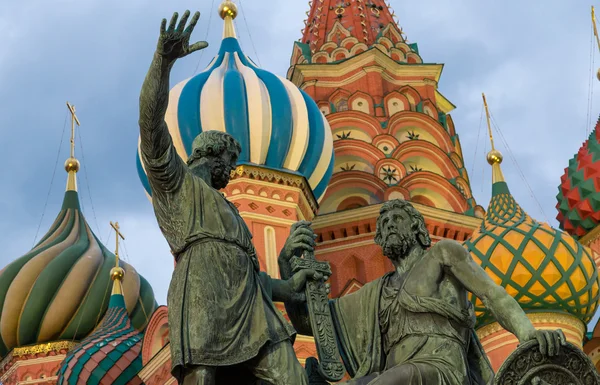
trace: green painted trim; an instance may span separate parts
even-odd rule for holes
[[[75,191],[66,191],[65,194],[63,201],[62,210],[70,209],[74,209],[80,211],[80,204],[78,196],[78,193]]]
[[[303,55],[309,63],[310,62],[312,61],[312,54],[310,50],[310,46],[307,44],[301,42],[295,41],[294,44],[299,47]]]
[[[446,131],[448,131],[447,118],[446,114],[442,112],[438,112],[438,119],[439,123],[443,126]]]
[[[423,113],[423,103],[421,100],[416,106],[416,112]]]
[[[121,308],[125,308],[125,302],[124,298],[122,294],[112,294],[110,298],[109,304],[108,308],[116,308],[114,307]]]
[[[508,186],[506,182],[502,181],[503,182],[497,182],[492,185],[492,197],[499,196],[497,195],[504,194],[509,194],[510,196],[510,192]]]
[[[411,48],[411,50],[420,55],[419,52],[418,44],[416,43],[411,43],[407,45]]]

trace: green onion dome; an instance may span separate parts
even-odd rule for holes
[[[481,265],[490,277],[516,299],[526,312],[567,312],[587,324],[596,312],[599,299],[599,282],[598,273],[590,251],[568,234],[552,228],[547,224],[535,221],[522,209],[511,194],[500,170],[501,155],[497,152],[488,156],[488,161],[492,164],[494,180],[490,205],[481,225],[464,244],[470,252],[474,260]],[[480,300],[472,297],[478,319],[478,326],[494,321],[493,316]]]
[[[75,171],[72,167],[69,171],[69,180],[61,211],[49,230],[32,250],[0,271],[0,357],[4,357],[13,348],[28,345],[60,340],[81,340],[94,331],[107,311],[111,293],[110,270],[115,266],[115,256],[98,239],[91,230],[81,211],[75,181]],[[126,273],[123,282],[125,306],[135,330],[143,330],[156,306],[152,286],[128,264],[121,261],[120,265]]]

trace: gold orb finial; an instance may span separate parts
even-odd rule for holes
[[[72,172],[70,171],[77,172],[78,172],[80,168],[80,164],[78,160],[76,158],[70,157],[72,158],[68,158],[65,163],[65,170],[68,172]]]
[[[503,156],[501,152],[497,150],[494,149],[487,154],[487,160],[490,165],[499,164],[503,161]]]
[[[115,267],[111,269],[110,274],[111,280],[115,281],[117,279],[121,281],[123,278],[125,274],[125,272],[123,268],[119,267]]]
[[[224,19],[228,16],[232,18],[233,19],[235,19],[238,13],[237,6],[232,1],[228,0],[227,0],[220,4],[218,11],[221,18]]]
[[[597,77],[599,81],[600,79],[600,67],[597,72]]]

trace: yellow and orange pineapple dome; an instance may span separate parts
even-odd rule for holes
[[[569,313],[586,323],[590,321],[597,308],[599,297],[599,284],[597,268],[592,257],[591,250],[579,243],[571,236],[533,219],[521,208],[510,193],[500,168],[502,156],[488,157],[488,161],[492,165],[494,178],[491,201],[482,225],[464,244],[470,252],[474,260],[479,263],[494,281],[505,288],[510,295],[514,297],[527,312],[561,311]],[[482,325],[493,321],[493,315],[488,311],[480,300],[472,297],[478,319],[478,324]]]

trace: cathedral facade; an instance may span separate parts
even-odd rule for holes
[[[444,65],[424,61],[416,43],[408,43],[385,0],[312,0],[301,39],[294,43],[286,79],[259,68],[240,48],[234,27],[235,5],[226,0],[218,10],[224,22],[224,37],[218,54],[204,71],[172,88],[166,120],[178,154],[185,160],[190,154],[193,138],[207,127],[231,133],[243,146],[239,167],[223,194],[237,207],[252,233],[262,270],[278,278],[277,258],[294,222],[308,219],[318,236],[316,258],[329,262],[333,273],[329,281],[333,298],[349,295],[393,268],[374,241],[376,222],[382,203],[398,198],[410,201],[423,216],[434,243],[445,238],[461,242],[492,279],[519,302],[537,329],[563,329],[568,340],[583,349],[600,369],[600,326],[590,333],[586,332],[600,300],[598,269],[600,265],[600,134],[595,130],[566,168],[557,197],[561,231],[530,217],[517,203],[501,170],[502,155],[494,150],[486,158],[493,170],[492,197],[486,208],[474,200],[458,133],[450,113],[455,108],[438,87]],[[4,384],[172,384],[167,307],[156,304],[150,285],[129,265],[119,260],[95,237],[79,209],[76,180],[79,163],[73,156],[67,162],[68,183],[62,210],[42,241],[32,250],[0,271],[0,381]],[[478,319],[476,331],[495,371],[518,345],[517,339],[501,327],[478,299],[472,298]],[[298,336],[294,347],[301,362],[317,354],[312,337]],[[152,199],[142,160],[136,159],[140,180]]]

